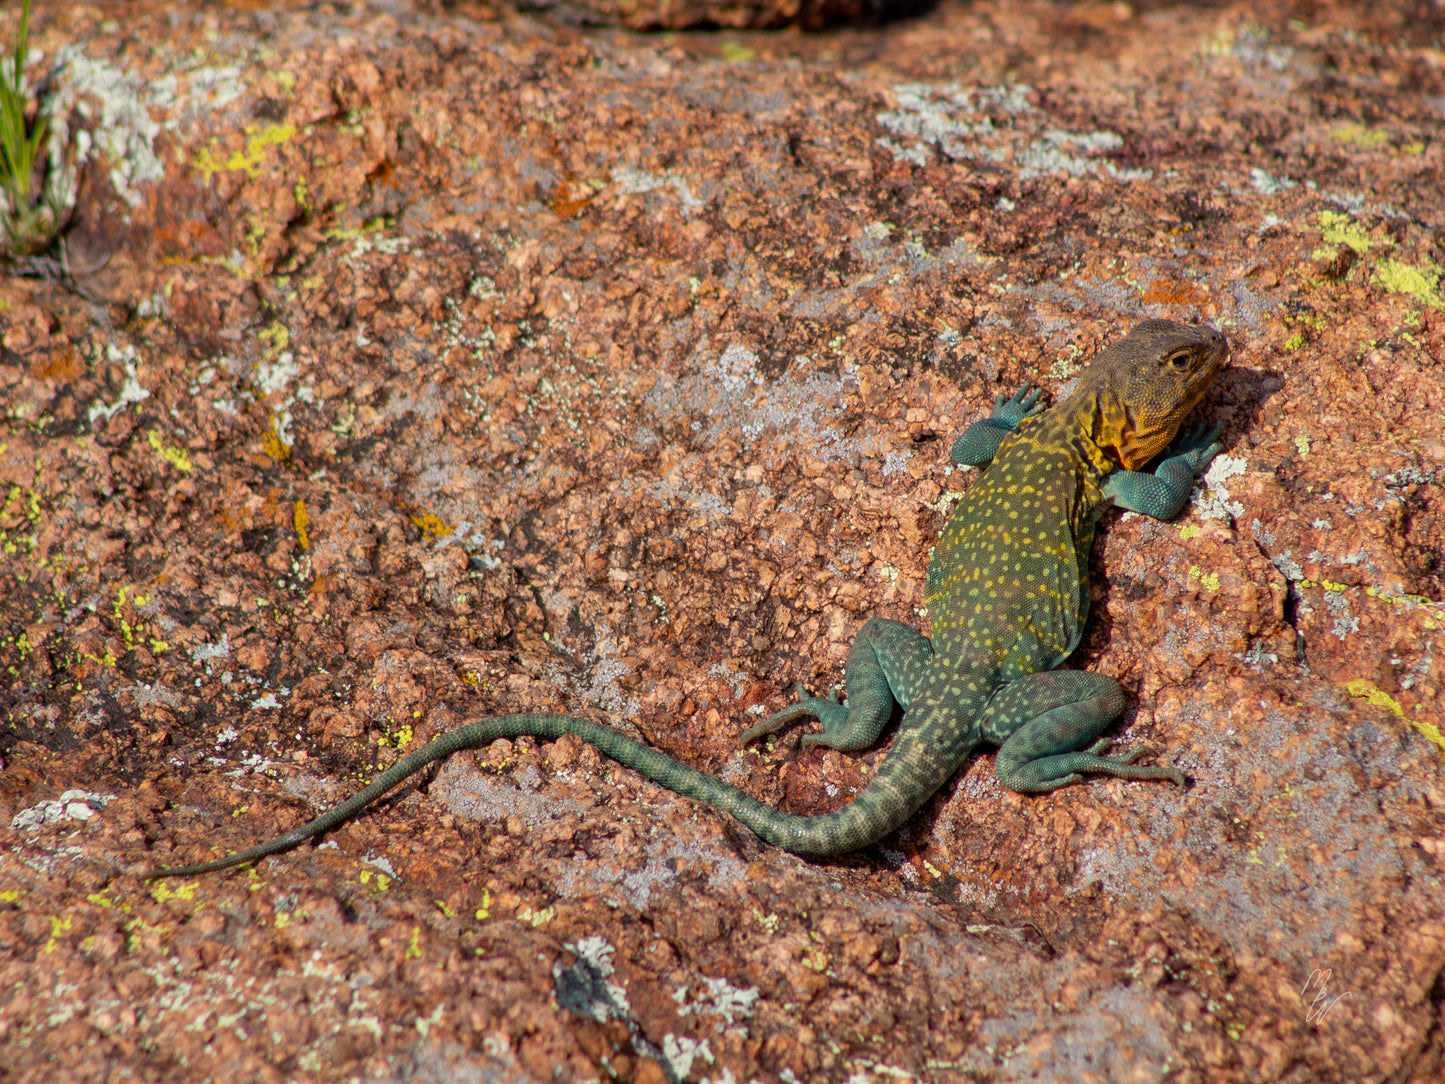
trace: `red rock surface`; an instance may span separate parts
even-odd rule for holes
[[[31,38],[84,170],[68,252],[77,287],[0,278],[0,666],[0,828],[0,1074],[15,1080],[709,1080],[1436,1081],[1445,1073],[1442,720],[1445,356],[1442,18],[1437,7],[997,3],[942,5],[919,22],[824,34],[641,37],[575,30],[475,5],[44,5]],[[1096,347],[1149,315],[1216,322],[1237,348],[1205,412],[1226,422],[1227,457],[1180,521],[1110,516],[1095,554],[1095,614],[1075,664],[1118,676],[1132,696],[1119,744],[1150,743],[1193,778],[1188,790],[1103,779],[1035,798],[1001,791],[986,750],[901,834],[842,862],[804,862],[572,743],[521,740],[462,755],[329,837],[248,871],[148,884],[144,870],[240,848],[296,825],[434,733],[486,712],[561,708],[607,719],[775,804],[814,813],[846,801],[876,760],[777,743],[739,752],[735,735],[803,683],[827,689],[866,616],[917,621],[928,550],[967,472],[948,470],[947,443],[1002,391],[1032,381],[1057,392]]]
[[[754,29],[790,26],[815,30],[831,24],[894,19],[917,13],[931,6],[929,0],[750,0],[523,0],[515,6],[524,11],[542,13],[553,19],[580,25],[621,25],[637,30],[708,28]]]

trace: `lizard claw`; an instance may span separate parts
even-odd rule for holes
[[[1044,405],[1038,401],[1042,395],[1042,390],[1025,386],[1009,397],[1001,394],[995,399],[992,418],[1007,423],[1011,429],[1024,419],[1040,412]]]
[[[1144,775],[1131,775],[1130,777],[1143,778],[1166,779],[1182,787],[1187,784],[1186,776],[1178,769],[1168,764],[1159,766],[1147,767],[1135,769],[1135,773],[1148,773]],[[1149,745],[1140,745],[1117,757],[1111,759],[1118,763],[1131,764],[1143,756],[1155,754],[1156,750]]]
[[[1223,422],[1217,422],[1211,425],[1201,425],[1179,433],[1173,442],[1167,455],[1170,458],[1183,458],[1196,476],[1202,473],[1224,447],[1217,439],[1223,429]]]

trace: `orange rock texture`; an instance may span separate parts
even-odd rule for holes
[[[65,248],[0,280],[0,1078],[51,1081],[1437,1081],[1445,1074],[1445,497],[1445,19],[1438,5],[946,2],[912,20],[824,31],[643,34],[489,4],[177,4],[42,4],[26,71],[51,109],[56,161],[77,179]],[[1188,789],[1101,779],[1036,797],[1002,791],[982,750],[904,832],[843,861],[805,862],[570,742],[509,741],[457,757],[314,846],[194,882],[145,882],[144,871],[236,850],[295,826],[437,732],[485,713],[561,709],[604,719],[779,806],[815,813],[847,801],[882,755],[799,749],[799,729],[741,751],[735,735],[806,686],[832,687],[854,633],[869,615],[919,623],[928,550],[971,472],[949,468],[948,444],[1002,392],[1033,383],[1057,395],[1092,352],[1146,316],[1215,323],[1234,343],[1234,360],[1201,410],[1225,423],[1226,450],[1178,521],[1108,515],[1093,556],[1094,614],[1074,664],[1118,677],[1132,697],[1117,743],[1148,743],[1192,778]]]

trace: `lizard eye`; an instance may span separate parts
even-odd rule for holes
[[[1167,362],[1170,368],[1177,371],[1181,371],[1187,368],[1190,360],[1190,356],[1188,351],[1178,351],[1168,357]]]

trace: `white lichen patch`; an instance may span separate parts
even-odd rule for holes
[[[566,948],[587,964],[596,975],[605,980],[615,972],[611,957],[616,948],[603,937],[594,935],[566,944]],[[630,1003],[624,990],[614,983],[604,981],[605,994],[613,1011],[630,1012]],[[593,1015],[600,1021],[605,1020],[609,1014],[607,1003],[599,1002],[592,1007]]]
[[[581,676],[559,666],[550,667],[548,678],[568,698],[576,697],[605,711],[614,717],[629,718],[638,715],[641,709],[637,700],[624,693],[618,682],[630,672],[627,664],[622,661],[618,648],[609,628],[599,624],[596,645],[589,660],[592,667],[589,679],[584,680]],[[571,611],[571,605],[559,591],[542,595],[549,612],[564,620]]]
[[[878,123],[899,138],[910,140],[906,145],[885,137],[878,138],[877,144],[892,153],[895,159],[925,166],[932,152],[953,160],[980,157],[985,146],[998,133],[993,120],[981,112],[984,107],[993,106],[1008,114],[1033,111],[1027,99],[1033,88],[1024,84],[970,89],[953,84],[938,86],[924,83],[899,84],[892,89],[898,107],[875,115]]]
[[[143,201],[142,186],[162,181],[165,169],[154,151],[154,142],[162,126],[152,118],[148,105],[155,91],[146,79],[87,56],[79,45],[62,47],[56,58],[57,80],[47,107],[51,122],[50,154],[53,167],[66,168],[66,148],[72,149],[75,157],[69,165],[77,174],[92,158],[102,154],[106,160],[108,178],[117,195],[131,208],[138,208]],[[72,133],[69,124],[73,114],[90,125]]]
[[[1013,117],[1039,113],[1027,100],[1033,89],[1025,84],[982,88],[962,88],[955,84],[939,86],[919,83],[894,86],[897,109],[876,114],[876,120],[896,138],[881,137],[874,141],[898,159],[922,167],[935,155],[951,161],[973,160],[1013,170],[1021,181],[1059,173],[1074,176],[1102,174],[1120,182],[1152,178],[1152,169],[1123,170],[1101,156],[1124,148],[1124,140],[1118,133],[1102,130],[1074,132],[1052,127],[1034,139],[1015,129]],[[1012,210],[1011,200],[1000,209]]]
[[[1259,168],[1254,168],[1250,170],[1251,185],[1255,191],[1264,195],[1275,195],[1289,190],[1297,186],[1297,182],[1287,177],[1276,177]]]
[[[660,175],[625,167],[619,167],[611,171],[611,178],[620,194],[645,194],[669,188],[675,192],[684,213],[690,213],[704,207],[708,201],[695,197],[685,179],[670,171]]]
[[[119,396],[112,404],[95,403],[90,406],[87,417],[93,425],[99,417],[109,419],[128,406],[146,400],[152,393],[139,383],[137,368],[137,351],[133,345],[108,343],[106,349],[108,361],[121,363],[125,377]]]
[[[256,368],[256,385],[265,397],[278,393],[299,376],[300,368],[292,351],[286,350],[274,358],[258,362]]]
[[[374,854],[369,854],[361,860],[363,864],[376,869],[396,881],[402,881],[400,875],[396,872],[389,859],[383,856],[378,856]]]
[[[1231,495],[1224,481],[1245,472],[1248,465],[1246,459],[1220,454],[1214,459],[1201,479],[1202,485],[1194,490],[1193,498],[1196,509],[1201,518],[1228,521],[1243,515],[1244,509],[1240,502],[1230,499]]]
[[[1052,129],[1017,153],[1015,161],[1020,179],[1031,179],[1057,173],[1078,176],[1095,174],[1101,166],[1110,177],[1123,181],[1150,179],[1153,170],[1122,170],[1107,161],[1100,162],[1097,156],[1124,147],[1123,139],[1115,133],[1101,130],[1083,133]]]
[[[678,1004],[678,1016],[709,1015],[721,1017],[723,1023],[718,1026],[731,1026],[739,1020],[750,1016],[759,993],[756,987],[741,988],[734,986],[724,978],[703,976],[704,992],[696,998],[689,998],[689,987],[679,987],[674,991],[673,998]]]
[[[68,820],[87,821],[117,796],[73,789],[63,792],[58,799],[43,801],[16,814],[9,825],[12,830],[33,831],[50,824]]]
[[[686,1036],[680,1036],[670,1033],[663,1038],[662,1053],[677,1080],[683,1080],[691,1073],[694,1062],[701,1057],[707,1064],[712,1064],[715,1059],[706,1041],[698,1041]]]

